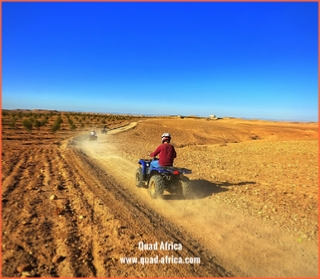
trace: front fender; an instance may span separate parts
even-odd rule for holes
[[[141,166],[143,175],[145,176],[147,172],[147,168],[148,168],[147,164],[144,160],[140,159],[138,162]]]

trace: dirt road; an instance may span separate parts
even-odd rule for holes
[[[98,164],[116,179],[127,194],[144,206],[153,210],[159,214],[158,220],[168,220],[173,224],[199,241],[199,245],[213,254],[219,264],[236,276],[265,277],[290,277],[295,276],[307,277],[317,276],[318,268],[318,248],[315,242],[298,242],[294,237],[269,224],[264,224],[259,220],[253,217],[249,217],[221,203],[213,203],[208,199],[177,200],[166,197],[162,200],[152,200],[146,189],[139,189],[134,186],[134,172],[128,172],[137,168],[137,163],[119,156],[119,151],[114,146],[113,142],[118,140],[113,135],[119,131],[114,131],[100,138],[99,142],[95,145],[84,143],[80,144],[82,150]],[[156,240],[161,241],[166,240],[157,235]],[[181,236],[188,242],[187,236]]]
[[[232,200],[235,194],[239,200],[255,187],[262,186],[256,181],[269,182],[264,177],[271,176],[270,172],[254,181],[246,178],[246,171],[235,171],[239,180],[234,179],[232,183],[222,182],[228,170],[220,158],[216,163],[225,168],[215,173],[216,184],[196,176],[207,177],[211,172],[202,174],[192,162],[195,173],[193,177],[194,198],[189,200],[166,196],[161,200],[152,200],[146,189],[136,189],[134,182],[134,172],[137,167],[137,154],[147,154],[145,149],[155,145],[149,142],[145,146],[135,141],[135,136],[140,137],[142,131],[153,131],[153,123],[146,122],[132,129],[136,123],[110,131],[106,134],[98,134],[98,142],[89,142],[87,135],[79,135],[66,140],[33,139],[21,141],[9,136],[3,141],[2,162],[2,277],[11,277],[184,277],[318,277],[318,246],[317,235],[300,238],[298,233],[282,229],[280,216],[278,225],[247,214],[234,205],[238,203]],[[270,145],[288,146],[295,145],[303,154],[303,158],[309,165],[302,170],[306,175],[311,162],[315,162],[312,154],[308,150],[314,146],[312,141],[299,146],[300,142],[262,143],[243,142],[236,145],[230,144],[214,145],[215,154],[224,147],[223,156],[227,158],[228,152],[234,157],[242,150],[251,153],[251,146]],[[210,146],[180,146],[176,146],[181,158],[178,164],[187,163],[187,159],[194,154],[208,154],[212,151]],[[129,264],[122,261],[137,258],[142,258],[149,261],[162,258],[167,260],[167,264]],[[309,232],[312,225],[314,196],[311,187],[309,201],[310,212],[305,218],[310,224],[305,230]],[[315,174],[311,169],[307,182],[302,181],[307,188],[314,183]],[[171,263],[178,258],[195,262],[192,264],[177,264]],[[177,250],[160,250],[161,243],[167,243],[171,249],[174,243]],[[191,148],[187,155],[181,155],[184,148]],[[314,131],[307,127],[307,136],[312,135]],[[221,200],[226,195],[231,204]],[[223,141],[233,135],[225,133]],[[187,142],[186,134],[180,133],[181,137]],[[200,141],[205,144],[205,134]],[[286,153],[287,163],[291,155]],[[132,152],[133,145],[138,149]]]

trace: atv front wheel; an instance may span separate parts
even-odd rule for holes
[[[154,175],[150,178],[149,185],[149,191],[152,198],[155,199],[159,197],[162,197],[164,191],[165,185],[164,180],[161,175]]]
[[[144,185],[143,178],[142,168],[140,166],[136,171],[136,185],[139,189],[140,188]]]

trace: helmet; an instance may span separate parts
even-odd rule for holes
[[[171,135],[169,133],[165,133],[161,136],[162,144],[165,140],[166,141],[170,142],[171,138]]]

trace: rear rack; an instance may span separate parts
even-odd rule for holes
[[[190,174],[193,172],[190,169],[182,168],[175,167],[171,166],[166,166],[157,168],[159,170],[174,172],[172,171],[178,171],[184,174]]]

